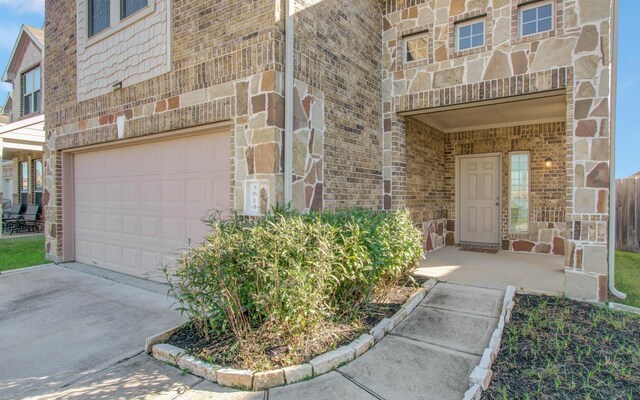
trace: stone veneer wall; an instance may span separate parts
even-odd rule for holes
[[[528,0],[387,0],[384,4],[383,35],[383,82],[384,208],[396,208],[404,206],[402,198],[397,198],[396,193],[401,190],[402,167],[396,163],[404,149],[400,146],[404,132],[403,118],[397,113],[428,108],[556,90],[566,90],[567,103],[566,218],[567,226],[566,267],[566,294],[571,297],[603,300],[607,294],[607,246],[609,163],[609,139],[609,109],[611,61],[611,0],[558,0],[554,1],[556,26],[552,31],[523,38],[518,36],[518,6]],[[486,15],[487,45],[480,49],[462,53],[453,51],[453,33],[456,21]],[[402,36],[426,30],[429,43],[428,59],[406,64],[402,58]]]
[[[501,214],[502,250],[522,251],[549,254],[564,255],[566,233],[565,218],[566,190],[566,124],[562,122],[538,124],[457,132],[445,134],[445,196],[451,205],[455,202],[455,166],[456,156],[489,153],[500,153],[502,157],[502,209]],[[529,234],[515,234],[509,232],[509,153],[515,151],[528,151],[530,155],[529,193],[530,221]],[[554,160],[552,167],[545,166],[545,160],[548,156]]]
[[[281,65],[282,43],[276,40],[280,28],[276,21],[282,19],[273,0],[211,2],[206,0],[176,0],[172,2],[172,68],[170,72],[85,101],[78,101],[76,59],[77,47],[75,2],[52,0],[46,3],[45,33],[46,37],[45,63],[50,66],[45,72],[45,91],[51,94],[46,100],[45,192],[43,196],[46,218],[47,256],[53,260],[61,260],[63,247],[62,204],[62,150],[117,140],[116,119],[122,116],[125,120],[125,138],[138,137],[229,120],[231,127],[231,189],[230,206],[242,208],[245,180],[256,179],[262,182],[263,209],[282,200],[282,161],[281,136],[284,126],[284,104]]]
[[[313,157],[318,173],[322,170],[323,185],[316,185],[312,203],[318,205],[316,200],[322,197],[324,209],[332,209],[354,207],[381,208],[382,166],[382,147],[380,126],[381,116],[381,82],[380,78],[382,2],[373,0],[296,0],[297,12],[295,16],[295,77],[308,85],[310,91],[323,97],[323,110],[318,110],[318,117],[323,111],[324,117],[323,123],[312,120],[311,132],[315,132],[318,144],[313,150],[314,154],[323,143],[323,158]],[[307,136],[306,129],[296,141],[301,147]],[[324,136],[317,136],[318,128],[325,128]],[[309,205],[309,183],[304,183]]]

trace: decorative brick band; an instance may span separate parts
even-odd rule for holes
[[[508,78],[488,80],[479,82],[436,89],[400,96],[394,97],[394,111],[398,113],[445,106],[510,97],[562,89],[566,88],[572,73],[572,68],[563,67],[555,69],[513,76]]]
[[[428,0],[390,0],[385,2],[384,8],[383,10],[385,15],[394,12],[416,6],[422,4],[428,3]]]

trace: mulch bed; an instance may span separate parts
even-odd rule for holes
[[[491,386],[483,395],[483,399],[640,399],[640,317],[627,313],[613,312],[602,306],[592,305],[560,298],[528,295],[517,295],[511,322],[505,326],[500,352],[493,367],[494,377]]]
[[[385,300],[375,303],[369,303],[365,305],[361,318],[349,324],[339,324],[329,323],[316,329],[313,333],[313,337],[307,339],[303,346],[299,345],[306,340],[302,338],[296,343],[288,343],[271,338],[259,351],[268,359],[267,364],[262,363],[263,367],[239,359],[240,342],[230,333],[213,334],[208,341],[199,336],[194,328],[189,325],[184,327],[169,338],[168,343],[186,350],[190,354],[213,364],[222,365],[234,368],[263,369],[278,368],[306,362],[317,356],[335,348],[349,343],[368,331],[385,318],[391,317],[416,290],[416,286],[396,286],[387,292]]]

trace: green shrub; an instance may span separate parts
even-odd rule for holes
[[[236,337],[243,339],[263,326],[275,326],[288,334],[301,333],[323,321],[352,319],[360,315],[362,308],[375,292],[396,284],[417,264],[422,254],[422,234],[413,227],[408,211],[380,212],[357,210],[303,214],[280,207],[261,219],[250,219],[234,215],[231,219],[223,220],[216,214],[208,220],[212,230],[203,243],[192,246],[183,253],[174,272],[165,269],[165,274],[180,304],[179,310],[188,315],[197,331],[208,340],[211,330],[231,330]]]

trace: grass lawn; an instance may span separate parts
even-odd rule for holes
[[[640,399],[640,317],[634,314],[612,311],[605,307],[572,301],[567,299],[518,294],[510,323],[505,326],[499,354],[493,367],[494,377],[490,387],[483,395],[483,399]]]
[[[618,251],[616,253],[615,274],[616,288],[629,296],[624,300],[612,298],[613,301],[636,307],[640,307],[640,254]]]
[[[34,236],[18,238],[4,239],[0,239],[0,272],[26,267],[44,264],[48,262],[45,257],[45,240],[43,235]]]

